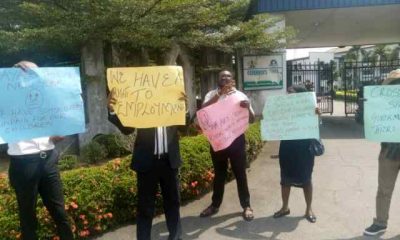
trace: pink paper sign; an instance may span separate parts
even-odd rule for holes
[[[249,110],[240,106],[241,99],[233,95],[232,95],[196,112],[200,127],[208,139],[214,151],[219,151],[229,147],[236,138],[245,132],[249,124]]]

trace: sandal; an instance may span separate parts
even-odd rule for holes
[[[280,218],[282,217],[290,214],[290,209],[288,209],[285,211],[284,212],[281,208],[280,210],[274,213],[273,218]]]
[[[219,210],[220,209],[215,207],[211,205],[205,209],[200,213],[200,217],[206,217],[211,216],[217,213],[218,213]]]
[[[254,218],[253,210],[249,207],[246,207],[243,211],[242,215],[244,220],[249,221],[253,220]]]
[[[305,215],[305,218],[311,223],[315,223],[316,221],[316,216],[312,214],[308,215]]]

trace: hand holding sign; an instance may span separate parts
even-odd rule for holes
[[[27,71],[32,68],[35,68],[39,67],[35,64],[31,62],[25,61],[21,61],[14,65],[14,67],[16,67],[20,68],[24,71]]]
[[[228,94],[234,91],[235,82],[232,80],[231,80],[227,82],[222,88],[218,90],[218,95],[230,95]]]
[[[180,101],[184,101],[185,105],[185,109],[187,110],[188,102],[188,98],[185,92],[181,92],[181,97],[179,99]]]
[[[117,102],[116,98],[115,97],[115,89],[112,89],[109,94],[107,100],[107,106],[110,112],[114,112],[114,106]]]
[[[244,100],[240,102],[240,105],[241,107],[249,109],[250,105],[249,101],[245,100]]]
[[[51,136],[50,139],[53,143],[57,143],[65,139],[65,137],[61,136]]]

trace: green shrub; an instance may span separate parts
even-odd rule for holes
[[[104,165],[87,168],[80,168],[62,172],[61,176],[63,182],[65,198],[65,205],[76,239],[86,239],[114,227],[134,221],[136,214],[137,191],[136,186],[136,173],[129,169],[131,155],[123,158],[117,158]],[[180,144],[183,163],[180,173],[181,191],[181,196],[183,204],[209,191],[214,177],[208,142],[204,136],[182,137]],[[0,175],[0,240],[15,240],[20,235],[16,201],[14,193],[9,186],[7,177]],[[54,237],[55,231],[51,218],[40,200],[37,207],[38,213],[38,220],[40,224],[38,233],[40,239],[50,239]],[[259,123],[251,125],[246,134],[248,160],[254,159],[262,146],[259,129]],[[156,204],[158,214],[162,211],[160,194],[158,194]],[[96,142],[96,147],[90,147],[91,151],[98,148],[100,144]]]
[[[107,152],[107,157],[111,158],[114,157],[119,157],[130,153],[131,152],[124,148],[124,141],[121,134],[102,134],[93,138],[93,142],[94,141],[104,146]]]
[[[349,101],[356,101],[357,99],[357,91],[355,90],[348,90],[347,92],[347,96],[346,96]],[[336,91],[334,95],[334,99],[337,100],[344,100],[345,98],[345,91]]]
[[[81,153],[81,159],[85,162],[90,164],[97,163],[101,161],[106,159],[108,154],[107,151],[107,150],[104,146],[99,143],[95,141],[92,141],[90,142],[82,148]]]
[[[76,168],[78,163],[78,156],[76,155],[61,155],[58,164],[58,168],[59,166],[60,171],[70,170]]]
[[[125,135],[121,133],[117,133],[117,134],[119,137],[120,143],[122,148],[124,148],[125,152],[130,153],[132,153],[136,137],[136,130],[134,133],[127,135]]]
[[[195,136],[199,135],[199,132],[196,127],[192,124],[190,125],[179,129],[179,135],[182,136]]]
[[[260,131],[260,123],[258,122],[254,124],[246,131],[246,146],[247,158],[248,162],[254,160],[257,156],[263,145],[263,142],[261,138]]]

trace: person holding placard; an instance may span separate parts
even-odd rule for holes
[[[168,240],[176,240],[181,239],[182,232],[179,208],[180,208],[179,168],[182,162],[179,149],[179,145],[178,126],[172,126],[168,127],[144,128],[138,128],[132,158],[131,167],[137,174],[138,203],[137,210],[137,240],[151,240],[151,233],[152,221],[155,209],[155,202],[158,186],[160,184],[167,226],[169,233]],[[117,115],[114,112],[114,105],[118,102],[114,96],[114,91],[111,91],[108,98],[109,120],[125,134],[129,134],[134,132],[136,128],[127,127],[123,126]],[[186,96],[183,92],[180,101],[186,101]],[[190,122],[188,112],[186,115],[186,123]]]
[[[281,140],[279,150],[279,161],[281,173],[281,188],[282,206],[280,210],[274,213],[273,218],[279,218],[290,214],[289,201],[291,186],[304,188],[303,189],[307,207],[306,208],[305,217],[309,222],[314,223],[316,222],[316,218],[312,210],[311,204],[312,202],[312,181],[311,181],[314,162],[314,155],[310,152],[311,139],[301,139],[297,140]],[[288,92],[289,94],[293,93],[306,92],[308,91],[306,87],[302,85],[295,85],[288,88]],[[318,108],[316,108],[316,114],[320,113],[319,112]]]
[[[400,143],[396,143],[382,142],[379,156],[378,179],[378,189],[376,197],[376,216],[373,221],[373,224],[364,230],[365,235],[373,236],[385,231],[386,231],[389,214],[390,204],[392,195],[399,172],[400,168]],[[397,69],[390,72],[387,79],[382,82],[382,85],[400,85],[400,69]]]
[[[228,166],[228,159],[229,159],[233,172],[236,178],[240,203],[243,209],[243,218],[247,221],[251,221],[254,217],[253,211],[250,205],[250,197],[247,180],[246,167],[245,136],[242,134],[234,140],[232,144],[228,148],[215,152],[210,145],[210,149],[215,175],[213,187],[212,204],[202,211],[200,215],[202,217],[207,217],[216,214],[218,211],[223,199],[224,189]],[[222,71],[219,73],[218,88],[209,92],[206,94],[202,108],[206,107],[219,101],[230,95],[234,95],[238,98],[241,99],[240,106],[249,110],[249,123],[254,122],[254,112],[247,96],[243,93],[234,88],[234,81],[230,71]]]
[[[49,212],[55,222],[58,235],[61,240],[73,240],[73,235],[64,206],[64,198],[59,171],[57,165],[59,156],[55,148],[54,142],[62,140],[62,137],[56,136],[51,137],[42,137],[8,144],[8,150],[7,152],[10,157],[9,176],[11,186],[15,189],[17,199],[21,230],[21,239],[26,240],[38,240],[36,232],[38,223],[36,213],[37,194],[41,196],[43,203]],[[27,72],[31,68],[37,68],[36,64],[26,61],[22,61],[14,65]]]

